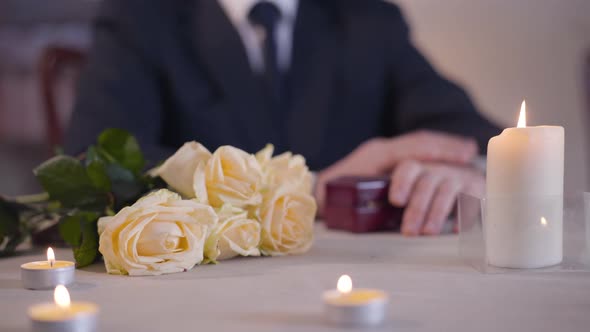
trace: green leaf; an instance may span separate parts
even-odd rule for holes
[[[48,160],[39,166],[34,171],[35,175],[52,200],[58,200],[64,207],[86,208],[97,209],[104,208],[108,201],[104,186],[97,187],[94,182],[101,184],[99,176],[95,174],[93,175],[96,179],[93,181],[83,166],[77,159],[67,156],[57,156]]]
[[[115,210],[118,210],[125,206],[132,204],[147,191],[146,185],[129,170],[124,168],[117,164],[109,164],[107,167],[107,173],[111,181],[111,192],[115,199]]]
[[[91,220],[87,219],[82,221],[81,225],[82,227],[82,239],[80,247],[75,247],[73,251],[77,267],[79,268],[87,266],[93,263],[99,256],[98,247],[99,249],[99,237],[97,229],[97,218]]]
[[[100,215],[96,212],[88,211],[78,211],[73,214],[64,217],[60,220],[59,229],[61,237],[69,244],[72,245],[75,260],[78,267],[86,266],[94,262],[98,254],[98,244],[97,221]]]
[[[74,247],[80,246],[81,240],[81,217],[78,215],[74,215],[70,216],[66,216],[61,219],[59,223],[59,231],[60,235],[65,242]]]
[[[105,164],[101,161],[92,161],[87,165],[86,171],[94,187],[98,189],[103,192],[109,192],[111,189],[111,182],[109,178],[107,173]]]
[[[88,147],[88,148],[85,155],[85,165],[87,166],[91,163],[96,161],[100,161],[105,162],[105,161],[100,155],[97,149],[94,145],[92,145]]]
[[[135,174],[139,174],[144,167],[145,161],[137,140],[129,133],[121,129],[116,129],[112,128],[106,130],[101,133],[98,139],[98,148],[104,153],[108,159],[115,161],[124,167],[130,170]]]
[[[97,187],[106,192],[111,190],[111,183],[106,170],[106,166],[110,162],[104,158],[103,158],[95,146],[90,146],[87,150],[86,154],[85,163],[87,168],[87,172],[93,183]]]

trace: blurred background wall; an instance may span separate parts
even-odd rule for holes
[[[45,47],[55,44],[84,48],[90,43],[90,22],[100,1],[96,0],[0,0],[0,193],[10,195],[29,193],[39,189],[32,175],[31,169],[50,155],[51,149],[46,143],[46,120],[40,92],[39,71],[39,59]],[[66,120],[72,99],[71,78],[63,77],[58,84],[57,93],[60,97],[59,110],[61,117]]]
[[[584,80],[586,62],[590,57],[590,0],[583,0],[395,0],[403,9],[412,27],[415,41],[440,70],[466,87],[481,110],[504,127],[516,125],[520,104],[523,98],[527,100],[528,125],[550,124],[564,126],[566,130],[566,177],[565,182],[566,192],[589,190],[590,138],[588,131],[590,127],[589,82]]]
[[[503,126],[515,126],[520,103],[524,97],[527,101],[529,125],[557,124],[566,127],[566,192],[589,190],[590,138],[588,134],[590,107],[587,102],[588,85],[584,85],[584,64],[590,53],[590,0],[395,0],[402,8],[412,28],[412,34],[417,44],[438,69],[467,88],[482,111]],[[38,62],[41,52],[47,45],[56,44],[84,48],[90,43],[90,22],[100,0],[0,0],[0,194],[22,194],[36,189],[30,169],[48,156],[45,121],[39,90]],[[72,98],[69,82],[71,78],[65,77],[58,87],[60,97],[59,110],[63,121],[67,120]]]

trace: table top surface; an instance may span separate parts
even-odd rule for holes
[[[309,253],[299,256],[235,259],[215,265],[199,266],[188,272],[154,277],[132,277],[107,275],[101,263],[77,271],[77,283],[69,287],[72,300],[96,302],[101,308],[100,331],[327,331],[340,330],[326,323],[323,317],[322,292],[334,287],[340,274],[350,274],[355,286],[385,289],[391,296],[388,321],[373,331],[590,331],[590,272],[547,272],[516,274],[484,274],[463,263],[457,254],[457,236],[451,235],[436,237],[408,238],[386,233],[358,235],[328,231],[318,224],[315,244]],[[35,291],[23,289],[20,282],[20,264],[35,260],[43,260],[44,253],[39,252],[0,260],[0,332],[28,331],[30,327],[25,311],[31,304],[52,301],[52,291]],[[56,250],[57,259],[72,259],[69,250]]]

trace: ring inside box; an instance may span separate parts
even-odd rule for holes
[[[389,177],[382,176],[373,177],[346,176],[329,181],[326,185],[326,196],[324,212],[324,218],[327,228],[345,230],[356,233],[383,231],[399,231],[403,209],[392,206],[388,201],[388,196],[390,181]]]

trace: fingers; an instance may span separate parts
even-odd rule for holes
[[[415,183],[425,168],[418,162],[414,161],[405,161],[400,163],[393,172],[391,178],[391,182],[389,190],[389,200],[394,206],[403,207],[406,205],[414,187]]]
[[[434,197],[426,218],[426,221],[422,229],[421,233],[425,235],[434,235],[439,234],[442,230],[445,222],[453,209],[455,203],[458,195],[462,187],[461,183],[458,179],[447,178],[441,182]]]
[[[323,171],[323,173],[329,173],[330,177],[334,178],[345,175],[367,176],[382,175],[385,169],[383,165],[387,165],[390,157],[386,148],[386,143],[390,139],[374,138],[363,143],[352,152]]]
[[[439,234],[443,229],[445,223],[452,212],[458,196],[461,191],[485,191],[485,178],[474,170],[457,166],[427,163],[415,161],[403,161],[396,168],[392,174],[389,192],[389,199],[392,204],[399,207],[406,207],[402,219],[402,234],[411,236],[420,234],[429,235]]]
[[[391,138],[373,138],[363,143],[351,153],[333,165],[328,169],[336,176],[340,174],[369,176],[381,174],[388,172],[397,167],[399,163],[405,160],[411,160],[460,164],[466,164],[470,162],[477,156],[478,150],[474,140],[449,134],[422,131]]]
[[[443,161],[463,164],[471,162],[478,154],[478,148],[475,140],[471,139],[443,134],[435,134],[434,140],[439,144],[436,147],[437,151],[434,155],[434,161]]]
[[[442,178],[434,174],[426,172],[417,181],[408,203],[405,209],[402,221],[402,234],[410,236],[414,236],[419,234],[426,218],[429,208]]]
[[[387,166],[393,167],[399,160],[412,159],[423,161],[442,162],[461,164],[465,164],[470,162],[478,155],[478,148],[476,142],[472,139],[441,133],[424,131],[420,131],[389,140],[388,144],[389,156],[387,160]]]
[[[315,181],[315,186],[313,192],[313,194],[316,200],[317,208],[317,214],[319,217],[323,216],[324,212],[325,200],[326,190],[325,185],[326,187],[326,182],[324,178],[320,175],[316,177]]]

